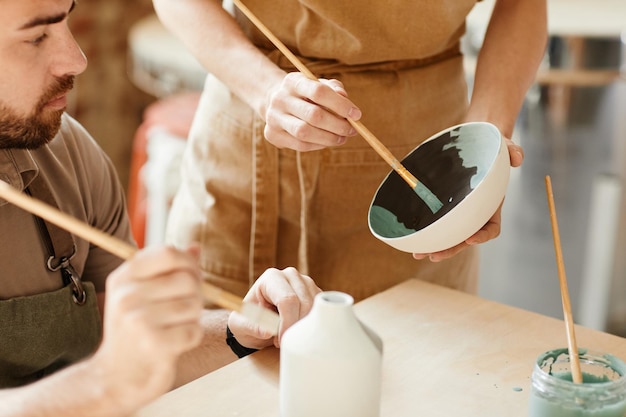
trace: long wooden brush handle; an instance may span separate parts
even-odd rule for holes
[[[417,178],[407,170],[401,163],[377,137],[359,121],[348,119],[348,121],[355,129],[370,145],[413,189],[419,184]],[[318,79],[295,54],[292,53],[259,19],[239,0],[233,0],[233,2],[249,20],[253,23],[298,70],[307,77],[312,80],[317,81]]]
[[[129,259],[136,253],[137,249],[128,243],[91,226],[39,200],[20,192],[0,179],[0,197],[17,206],[50,222],[80,237],[125,260]],[[201,289],[203,296],[209,301],[223,308],[234,311],[241,311],[243,304],[243,300],[237,296],[207,282],[203,281]]]
[[[574,383],[582,383],[582,376],[574,327],[575,326],[573,318],[563,258],[562,254],[560,237],[559,233],[552,188],[550,177],[546,175],[545,180],[553,237],[556,256],[562,304],[564,314],[568,344],[568,348],[572,372],[572,378]]]

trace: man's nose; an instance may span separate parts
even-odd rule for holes
[[[63,28],[66,32],[63,36],[58,48],[52,70],[53,74],[58,77],[69,75],[77,75],[83,72],[87,66],[87,59],[68,28]]]

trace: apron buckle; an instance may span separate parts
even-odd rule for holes
[[[54,255],[50,255],[47,261],[47,267],[50,271],[55,272],[59,270],[68,266],[70,261],[74,256],[76,252],[75,244],[72,248],[72,253],[68,256],[64,256],[57,259]]]
[[[53,255],[49,257],[47,263],[48,268],[52,271],[56,271],[61,270],[63,281],[65,285],[71,285],[72,289],[72,297],[74,302],[78,305],[84,305],[86,301],[86,294],[81,279],[69,261],[74,256],[75,250],[71,257],[61,257],[57,266],[53,266],[52,262],[56,259]]]
[[[64,279],[68,277],[71,282],[72,290],[72,296],[74,303],[80,306],[85,304],[86,300],[86,292],[83,286],[80,278],[72,266],[68,261],[67,265],[62,268],[62,272]]]

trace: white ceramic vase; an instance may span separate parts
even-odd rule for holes
[[[353,312],[353,299],[350,295],[340,292],[322,292],[316,296],[311,312],[285,332],[281,342],[280,357],[280,417],[378,417],[380,413],[382,358],[382,340],[359,321]]]

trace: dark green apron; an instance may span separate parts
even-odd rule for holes
[[[63,287],[55,291],[5,300],[0,300],[0,388],[16,387],[30,383],[46,376],[93,353],[101,339],[101,324],[94,284],[90,282],[83,282],[73,269],[70,262],[75,250],[72,235],[36,217],[41,235],[51,255],[45,262],[50,270],[59,272],[60,279],[63,283]],[[48,189],[44,179],[39,174],[26,191],[50,204],[57,206]]]
[[[74,303],[71,284],[52,292],[0,301],[0,389],[24,385],[37,380],[81,359],[92,354],[100,339],[100,321],[94,285],[89,282],[84,282],[86,301],[82,306]]]

